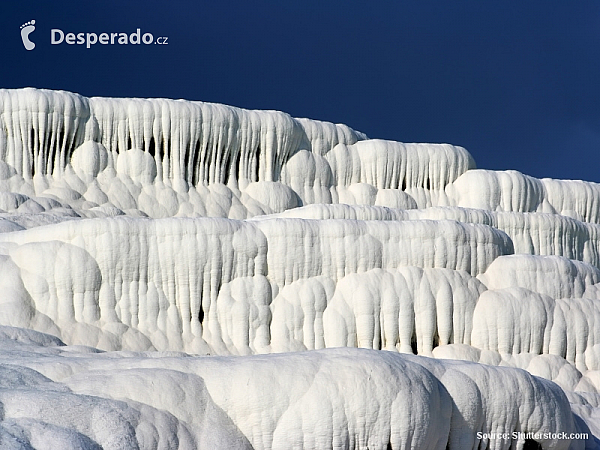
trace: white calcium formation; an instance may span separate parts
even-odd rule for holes
[[[179,100],[87,98],[67,92],[26,89],[0,91],[0,448],[5,449],[394,449],[600,449],[600,184],[535,178],[513,171],[477,170],[470,154],[463,147],[372,140],[346,126],[292,117],[282,112],[244,110],[228,106]]]

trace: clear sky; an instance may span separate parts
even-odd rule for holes
[[[223,103],[251,109],[278,109],[297,116],[344,123],[373,137],[409,142],[446,142],[467,147],[481,168],[518,170],[537,177],[582,179],[600,182],[600,172],[597,161],[600,154],[600,4],[597,0],[559,1],[473,1],[232,0],[6,1],[0,5],[0,87],[13,88],[28,86],[68,90],[87,96],[149,97],[181,98]],[[59,29],[66,33],[133,33],[137,31],[168,38],[167,45],[149,44],[105,45],[51,44],[51,29]],[[27,52],[21,42],[20,25],[35,19],[35,30],[29,35],[36,48]]]

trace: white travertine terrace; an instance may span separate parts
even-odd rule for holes
[[[513,449],[600,449],[600,185],[590,182],[538,179],[513,171],[478,170],[466,149],[446,144],[410,144],[372,139],[344,125],[294,118],[277,111],[251,111],[222,105],[179,100],[87,98],[70,92],[29,89],[0,91],[0,447],[8,449],[193,449],[200,448]]]

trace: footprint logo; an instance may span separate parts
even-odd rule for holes
[[[23,44],[26,50],[33,50],[36,44],[29,40],[29,36],[35,29],[35,20],[31,20],[31,21],[21,25],[21,36]]]

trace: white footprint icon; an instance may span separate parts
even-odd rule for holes
[[[29,40],[29,36],[35,29],[35,20],[31,20],[31,21],[21,25],[21,35],[24,47],[28,50],[33,50],[36,44]]]

